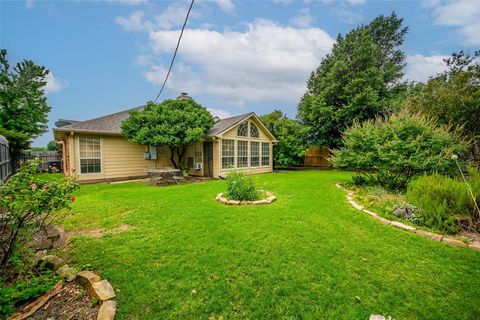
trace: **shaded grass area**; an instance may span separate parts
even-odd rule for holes
[[[348,181],[350,173],[332,171],[299,171],[254,176],[259,188],[269,190],[277,196],[277,202],[262,206],[227,206],[217,203],[213,197],[226,188],[223,180],[159,188],[138,183],[82,186],[73,209],[73,215],[62,222],[68,230],[110,229],[125,224],[133,227],[122,233],[106,233],[103,238],[75,237],[70,249],[70,261],[78,266],[87,265],[110,281],[118,291],[118,319],[207,319],[211,316],[233,319],[366,319],[372,313],[390,315],[397,319],[477,319],[480,314],[480,253],[466,248],[450,246],[387,226],[350,207],[346,201],[344,192],[334,187],[335,183]]]

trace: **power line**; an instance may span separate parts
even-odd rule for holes
[[[188,9],[186,17],[182,27],[181,31],[171,62],[170,66],[167,73],[166,77],[158,94],[154,100],[154,104],[157,101],[163,91],[172,69],[179,47],[184,31],[186,25],[192,8],[195,0],[192,0],[189,9]]]

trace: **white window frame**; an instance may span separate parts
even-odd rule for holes
[[[260,142],[258,141],[250,141],[249,143],[250,147],[249,149],[250,149],[249,155],[250,155],[249,159],[250,168],[256,168],[260,167],[261,162],[261,155]],[[252,165],[252,159],[253,155],[252,150],[253,149],[252,146],[253,143],[256,143],[258,146],[257,152],[258,150],[258,152],[256,156],[258,159],[258,165]]]
[[[99,137],[89,136],[78,136],[77,141],[78,162],[78,174],[81,175],[98,175],[103,173],[103,139]],[[100,150],[100,157],[98,158],[100,160],[100,172],[84,173],[81,172],[81,160],[84,159],[94,159],[92,158],[82,158],[80,154],[80,139],[82,139],[83,138],[90,138],[97,139],[99,140]],[[97,158],[93,158],[96,159],[97,159]]]
[[[247,140],[235,140],[237,141],[236,146],[236,166],[238,169],[242,169],[250,167],[249,166],[249,141]],[[244,155],[240,156],[239,153],[239,142],[246,143],[246,148],[247,149],[243,150],[247,152]],[[239,164],[239,157],[246,158],[246,161],[245,166],[240,167]]]
[[[222,139],[221,142],[220,162],[220,166],[222,171],[227,170],[235,169],[236,167],[236,140],[234,139]],[[224,150],[223,143],[225,141],[232,141],[233,143],[233,156],[224,156],[223,153],[223,148]],[[233,157],[233,166],[231,167],[224,168],[223,165],[223,159],[226,158],[231,158],[229,157]]]
[[[261,156],[260,163],[262,167],[268,167],[270,166],[271,154],[271,147],[270,142],[262,142],[260,143],[261,147]],[[264,149],[263,147],[265,143],[268,147],[268,155],[267,153],[268,159],[268,164],[263,165],[263,158],[266,157],[264,153],[263,154]]]

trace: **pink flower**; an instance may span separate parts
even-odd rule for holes
[[[35,184],[31,184],[31,186],[30,186],[33,191],[37,189],[37,185]]]

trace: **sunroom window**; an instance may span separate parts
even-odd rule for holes
[[[237,167],[240,168],[248,167],[248,141],[243,141],[239,140],[238,142],[237,140]]]
[[[237,136],[241,136],[246,137],[248,136],[248,121],[243,121],[239,126],[237,130]]]
[[[268,143],[262,142],[262,166],[269,166],[270,164],[270,144]]]
[[[251,152],[250,161],[250,166],[253,167],[258,167],[259,165],[259,142],[252,142],[254,141],[250,142],[250,154]]]
[[[235,141],[233,140],[224,140],[226,139],[222,140],[222,169],[234,168],[234,161],[235,153],[234,149],[235,145]]]
[[[256,125],[252,122],[250,122],[250,136],[256,138],[260,137],[259,136],[259,131]]]
[[[86,137],[80,137],[79,140],[79,147],[80,169],[80,174],[97,173],[101,173],[101,149],[100,138]]]

